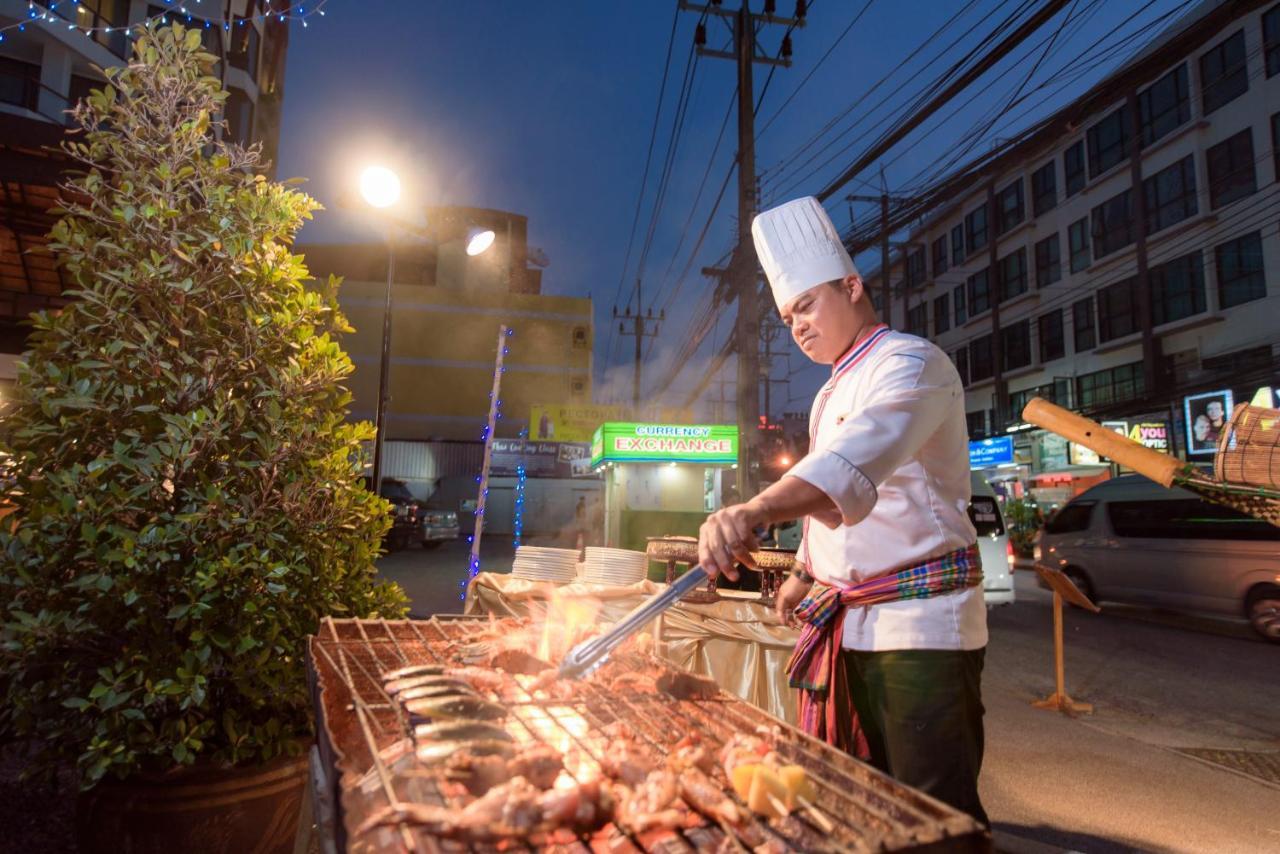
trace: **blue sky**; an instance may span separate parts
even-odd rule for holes
[[[661,211],[652,215],[698,15],[675,10],[675,0],[560,0],[551,3],[502,0],[328,0],[325,16],[290,34],[279,174],[310,178],[307,189],[328,206],[301,234],[301,242],[348,242],[378,237],[365,215],[340,204],[364,164],[393,163],[405,181],[406,204],[461,204],[510,210],[529,216],[531,244],[547,252],[544,293],[593,297],[596,315],[595,391],[598,402],[630,398],[632,341],[618,336],[610,312],[629,298],[642,254],[645,306],[667,307],[668,321],[645,363],[647,395],[668,371],[677,346],[704,312],[711,285],[697,271],[721,258],[735,239],[736,177],[713,218],[711,208],[736,150],[736,119],[732,115],[718,150],[714,147],[737,83],[732,61],[698,57]],[[1039,1],[1001,0],[811,0],[807,26],[793,33],[794,66],[776,70],[757,112],[757,163],[765,204],[818,192],[900,114],[946,66],[977,45],[999,20]],[[891,192],[909,187],[956,149],[968,131],[994,116],[996,122],[975,140],[974,154],[1079,95],[1195,3],[1184,0],[1074,0],[1030,40],[884,158],[885,177]],[[774,411],[803,410],[825,375],[793,350],[775,364]],[[668,403],[682,400],[732,326],[727,314],[669,392]],[[670,71],[636,236],[624,268],[669,43]],[[839,193],[879,191],[878,166]],[[760,35],[761,48],[776,54],[783,28],[770,26]],[[724,48],[729,31],[710,19],[707,45]],[[839,227],[848,224],[849,205],[840,200],[828,206]],[[1019,86],[1032,97],[1011,111],[1004,109]],[[770,71],[756,66],[757,98]],[[690,252],[707,221],[707,238],[697,255]],[[779,14],[790,14],[795,0],[778,0]],[[857,259],[865,270],[879,265],[874,255]]]

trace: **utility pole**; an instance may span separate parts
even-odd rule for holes
[[[655,319],[651,305],[647,311],[647,318],[642,307],[642,281],[637,278],[636,289],[636,312],[633,317],[629,303],[625,308],[624,312],[620,315],[615,305],[613,312],[614,319],[619,319],[619,332],[624,335],[633,335],[635,340],[633,375],[632,414],[634,418],[639,418],[642,378],[642,350],[644,337],[656,337],[659,333],[659,324],[665,320],[665,309],[660,310],[659,314]],[[625,326],[628,322],[633,326],[629,331]]]
[[[877,196],[852,194],[845,197],[848,202],[862,202],[879,203],[880,207],[881,268],[880,273],[881,297],[881,321],[892,328],[892,297],[890,277],[891,270],[890,215],[890,201],[901,202],[910,200],[904,197],[894,197],[886,192]],[[905,328],[905,314],[902,328]]]
[[[742,0],[738,10],[724,9],[718,1],[705,6],[680,0],[680,9],[718,18],[732,27],[734,48],[733,52],[708,49],[706,45],[706,25],[700,22],[697,26],[695,42],[699,55],[734,60],[737,64],[738,157],[738,244],[730,265],[738,302],[738,313],[735,334],[738,342],[737,403],[740,438],[740,459],[737,482],[739,495],[745,500],[755,495],[757,490],[759,403],[759,308],[756,296],[756,272],[758,263],[750,233],[751,223],[757,211],[756,180],[754,149],[754,100],[753,66],[757,63],[790,68],[790,36],[785,34],[778,58],[762,55],[757,51],[756,30],[758,25],[784,25],[789,29],[804,26],[805,0],[797,1],[794,18],[785,18],[775,15],[776,0],[764,0],[762,14],[751,13],[749,0]]]

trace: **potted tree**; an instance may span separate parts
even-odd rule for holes
[[[74,108],[79,132],[63,148],[79,168],[63,186],[64,207],[49,244],[74,288],[67,308],[33,316],[34,330],[0,434],[15,522],[0,532],[0,728],[33,744],[32,771],[74,763],[82,789],[79,839],[88,850],[290,850],[305,779],[304,749],[311,728],[302,643],[325,615],[397,617],[405,612],[402,590],[375,579],[373,563],[389,521],[387,504],[360,485],[360,442],[372,436],[370,425],[344,422],[350,395],[342,384],[353,368],[333,335],[348,328],[336,304],[336,279],[311,289],[303,260],[289,251],[293,235],[320,205],[299,191],[261,177],[259,154],[215,139],[225,93],[210,72],[216,58],[201,51],[200,32],[173,25],[140,36],[130,65],[105,71],[108,84]]]

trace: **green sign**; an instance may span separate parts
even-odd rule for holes
[[[606,422],[596,430],[593,437],[591,463],[593,468],[608,462],[678,462],[713,465],[738,463],[738,431],[735,425],[673,425],[618,422]]]

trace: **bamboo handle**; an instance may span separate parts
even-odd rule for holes
[[[1028,402],[1022,414],[1024,420],[1062,436],[1143,475],[1167,488],[1172,486],[1177,475],[1182,471],[1184,464],[1176,458],[1147,448],[1090,420],[1037,397]]]

